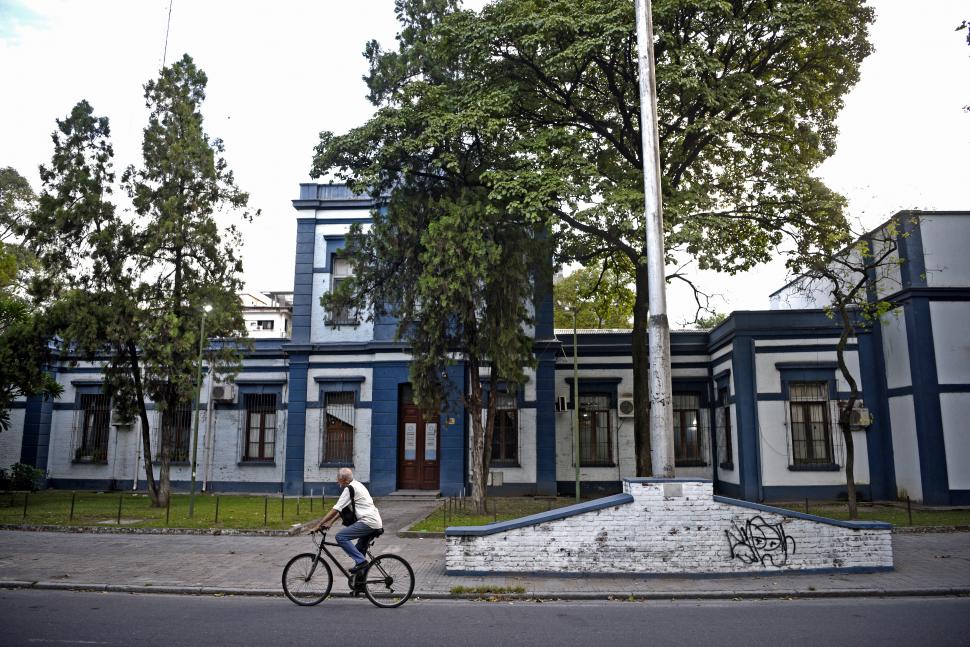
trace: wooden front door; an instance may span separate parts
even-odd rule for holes
[[[422,489],[437,490],[439,486],[439,426],[437,421],[426,421],[422,416],[420,409],[412,403],[402,401],[399,416],[398,457],[398,489]]]

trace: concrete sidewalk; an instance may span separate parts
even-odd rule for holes
[[[402,538],[394,533],[434,509],[434,502],[390,501],[378,501],[388,532],[377,541],[374,551],[402,554],[415,568],[417,597],[452,597],[452,588],[487,586],[526,590],[522,597],[577,599],[637,598],[654,599],[887,596],[970,595],[970,532],[894,534],[895,571],[869,574],[826,574],[712,577],[649,577],[627,576],[579,577],[497,576],[454,577],[446,575],[444,565],[445,540],[441,538]],[[0,531],[0,587],[12,587],[238,595],[281,595],[281,571],[291,556],[314,549],[309,537],[274,537],[217,535],[98,534],[50,532]],[[347,593],[347,584],[338,576],[333,587],[336,595]]]

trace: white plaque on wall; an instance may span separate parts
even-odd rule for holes
[[[404,456],[405,460],[416,460],[416,423],[405,423]]]
[[[425,460],[436,460],[436,447],[437,423],[426,423],[425,432]]]

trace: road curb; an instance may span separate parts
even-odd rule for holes
[[[487,594],[471,593],[455,594],[439,591],[416,591],[412,598],[431,599],[461,599],[477,601],[532,601],[537,600],[614,601],[689,600],[741,600],[813,598],[904,597],[939,597],[970,596],[970,587],[937,587],[931,588],[885,589],[792,590],[756,591],[659,591],[643,592],[623,591],[601,592],[548,592],[538,591],[510,594]],[[39,582],[12,580],[0,581],[0,589],[16,589],[109,592],[140,594],[271,597],[283,597],[281,589],[240,588],[195,586],[143,585],[126,585],[93,583]],[[332,593],[331,597],[350,597],[350,592]]]

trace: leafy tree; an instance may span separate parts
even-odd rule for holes
[[[213,337],[239,338],[245,334],[236,292],[241,288],[241,263],[236,253],[241,241],[234,225],[221,229],[213,216],[221,208],[238,211],[247,219],[247,195],[237,189],[223,157],[222,141],[210,139],[204,130],[200,106],[205,96],[206,77],[187,55],[145,85],[145,100],[150,112],[142,149],[143,167],[128,166],[122,180],[136,212],[130,217],[119,217],[110,198],[115,179],[107,118],[95,116],[89,103],[81,101],[54,134],[55,151],[50,168],[41,168],[45,189],[30,235],[45,272],[35,284],[35,292],[52,300],[54,330],[82,357],[104,361],[106,389],[123,416],[140,417],[147,483],[154,505],[163,506],[168,502],[174,429],[161,424],[158,485],[154,480],[146,399],[152,400],[163,414],[193,400],[202,305],[212,305],[206,327]],[[239,363],[238,344],[231,341],[208,348],[209,365],[231,375]]]
[[[490,393],[495,394],[503,381],[512,391],[525,380],[524,369],[534,365],[531,304],[538,289],[549,290],[546,196],[536,189],[533,201],[514,200],[518,184],[532,181],[529,159],[505,120],[492,117],[508,99],[499,93],[484,96],[478,89],[482,80],[473,73],[483,65],[462,41],[442,32],[429,39],[427,29],[455,11],[454,2],[398,2],[398,51],[382,51],[374,42],[368,45],[370,99],[380,110],[364,125],[340,136],[322,132],[313,167],[314,177],[333,171],[355,191],[373,195],[384,207],[376,211],[372,228],[353,227],[344,248],[355,275],[321,300],[326,309],[353,307],[369,318],[391,315],[398,319],[397,337],[407,342],[413,356],[410,375],[417,403],[435,416],[446,399],[460,398],[472,420],[470,475],[473,503],[479,511],[484,508],[497,397],[486,398],[479,375],[487,369]],[[469,384],[468,393],[451,390],[446,369],[457,356],[464,360]]]
[[[899,287],[897,276],[898,266],[906,261],[898,256],[898,240],[909,236],[918,222],[913,218],[898,215],[876,230],[858,237],[848,231],[839,235],[815,238],[790,258],[788,264],[799,276],[794,288],[799,293],[823,299],[826,313],[840,325],[840,336],[836,346],[837,363],[840,374],[849,386],[849,398],[839,408],[838,426],[843,436],[846,450],[845,463],[849,516],[857,519],[857,495],[854,474],[854,446],[851,421],[852,411],[860,400],[858,384],[845,360],[845,350],[849,340],[876,325],[893,307],[893,303],[880,297]]]
[[[713,329],[728,318],[728,314],[715,312],[708,316],[700,317],[696,320],[697,326],[702,329]]]
[[[656,0],[653,5],[663,201],[668,262],[686,254],[701,268],[734,273],[768,260],[786,231],[841,228],[841,199],[811,175],[814,169],[835,150],[836,119],[845,94],[858,79],[860,62],[872,51],[866,36],[874,13],[860,0],[822,0],[810,4],[795,0]],[[567,177],[571,188],[559,194],[558,217],[565,230],[560,251],[566,259],[582,259],[604,254],[625,254],[635,269],[633,344],[637,468],[639,474],[650,474],[648,412],[647,302],[637,52],[633,4],[624,0],[499,0],[486,6],[477,20],[467,15],[439,26],[461,36],[471,49],[485,49],[484,67],[476,72],[511,97],[505,112],[525,144],[528,140],[547,184]],[[541,145],[556,136],[558,148]]]
[[[605,259],[592,266],[581,268],[557,281],[554,286],[555,302],[555,325],[559,328],[571,328],[573,324],[572,311],[576,311],[576,325],[580,328],[629,328],[631,323],[635,296],[630,286],[631,267],[619,267],[610,259]],[[626,257],[620,257],[621,266]]]
[[[55,398],[63,389],[44,369],[50,358],[49,345],[41,330],[43,315],[26,298],[24,283],[36,262],[19,239],[25,223],[36,206],[36,197],[28,181],[12,168],[0,168],[0,431],[9,429],[10,407],[18,397],[36,395]]]

